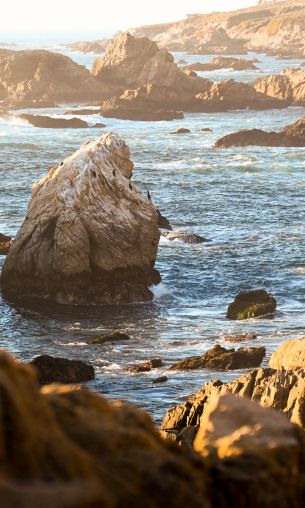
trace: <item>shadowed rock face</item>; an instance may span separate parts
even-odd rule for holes
[[[240,320],[262,316],[272,314],[274,314],[276,309],[276,300],[269,294],[264,290],[254,290],[250,291],[242,292],[236,296],[234,302],[229,305],[227,313],[227,318],[234,320]]]
[[[100,99],[106,96],[100,85],[84,66],[79,65],[67,56],[43,50],[6,51],[0,50],[0,94],[9,106],[20,107],[39,107],[40,103],[63,101],[69,102],[95,100]]]
[[[39,389],[32,367],[14,361],[10,356],[0,352],[0,388],[1,392],[0,411],[0,470],[2,479],[0,483],[1,508],[31,508],[41,506],[48,508],[148,507],[157,508],[169,504],[175,508],[190,506],[197,508],[212,508],[208,499],[206,470],[203,460],[193,452],[186,452],[160,439],[149,416],[131,406],[121,402],[109,403],[103,398],[86,389],[75,386],[50,385]]]
[[[38,296],[61,303],[102,304],[152,300],[152,294],[147,287],[160,282],[160,275],[154,268],[160,234],[157,213],[153,205],[130,180],[133,168],[128,147],[116,134],[108,133],[96,141],[86,144],[56,167],[52,168],[48,174],[34,185],[31,199],[26,217],[5,261],[1,277],[1,286],[4,290],[26,296]]]
[[[39,383],[42,385],[53,383],[78,383],[88,381],[95,379],[94,367],[79,360],[72,360],[64,358],[53,357],[48,355],[40,355],[32,360],[31,365],[36,368]]]
[[[0,255],[6,255],[8,252],[11,245],[12,240],[11,237],[8,236],[0,233]]]

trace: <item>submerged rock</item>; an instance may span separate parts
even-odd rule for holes
[[[217,57],[206,63],[197,62],[190,64],[183,68],[184,70],[205,71],[210,71],[224,69],[228,69],[237,71],[246,70],[259,70],[254,64],[254,60],[250,60],[240,59],[232,57]]]
[[[258,334],[254,333],[241,333],[243,334],[230,335],[224,336],[224,340],[228,342],[236,343],[239,342],[256,340],[258,338]]]
[[[168,382],[168,377],[166,376],[161,376],[157,378],[156,377],[153,381],[153,384],[157,384],[166,382],[167,380]]]
[[[39,383],[42,385],[53,383],[77,383],[89,381],[95,379],[94,368],[82,361],[78,360],[71,360],[64,358],[53,357],[48,355],[42,355],[36,357],[31,361],[31,365],[36,368]]]
[[[12,294],[41,297],[61,303],[96,304],[108,304],[152,300],[153,296],[148,287],[160,283],[160,274],[154,267],[160,235],[157,212],[152,203],[130,180],[133,168],[128,147],[116,134],[108,133],[97,140],[85,144],[74,154],[55,167],[43,178],[34,185],[31,199],[26,217],[4,263],[0,281],[2,289]]]
[[[190,370],[208,368],[232,370],[236,369],[256,367],[260,365],[265,355],[266,351],[264,347],[253,348],[226,349],[219,345],[216,345],[200,356],[195,356],[178,362],[171,366],[171,370]]]
[[[8,252],[11,246],[12,240],[12,238],[6,235],[0,233],[0,255],[6,255]]]
[[[269,363],[270,367],[275,369],[279,369],[283,368],[287,370],[301,369],[305,369],[305,339],[296,339],[292,340],[286,341],[280,345],[278,349],[272,354]]]
[[[185,128],[179,128],[179,129],[175,131],[170,133],[170,134],[175,135],[180,134],[184,134],[191,133],[191,131],[189,129]]]
[[[194,244],[210,242],[211,240],[205,238],[199,235],[193,233],[189,233],[181,231],[173,231],[169,232],[163,232],[162,235],[166,238],[171,241],[181,241],[184,243],[190,244]]]
[[[35,127],[44,128],[88,128],[88,124],[87,122],[77,118],[66,119],[60,118],[56,118],[47,116],[27,114],[22,114],[17,117]]]
[[[103,344],[107,342],[112,342],[129,340],[130,337],[124,332],[115,331],[113,333],[95,337],[88,342],[91,344]]]
[[[253,290],[239,293],[236,297],[233,303],[229,305],[227,313],[227,318],[233,320],[241,320],[263,316],[273,315],[276,310],[276,300],[268,293],[264,290]]]
[[[161,359],[152,359],[140,364],[136,364],[132,366],[127,368],[127,370],[133,373],[138,373],[151,371],[153,369],[161,367],[163,363]]]

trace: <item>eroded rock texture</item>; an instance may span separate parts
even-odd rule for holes
[[[62,303],[116,303],[151,300],[153,295],[147,287],[160,282],[160,275],[154,268],[160,234],[157,212],[152,203],[131,181],[133,167],[128,147],[116,134],[108,133],[97,140],[86,144],[56,167],[52,168],[48,174],[34,185],[31,199],[26,217],[5,261],[1,277],[1,288],[17,295],[38,296]]]
[[[288,370],[291,369],[305,369],[305,339],[296,339],[287,341],[280,345],[278,349],[272,354],[270,359],[269,364],[271,368],[279,369],[283,368]]]

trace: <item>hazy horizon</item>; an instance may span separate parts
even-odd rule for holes
[[[110,35],[118,30],[124,30],[134,26],[175,21],[183,18],[190,13],[202,13],[216,11],[225,11],[252,6],[256,4],[257,0],[234,0],[229,3],[224,0],[214,0],[211,9],[211,2],[199,0],[182,0],[177,7],[177,1],[169,0],[165,3],[157,0],[150,6],[138,0],[131,0],[127,3],[120,0],[113,0],[106,8],[100,0],[87,0],[85,10],[82,5],[68,0],[52,0],[46,9],[46,4],[36,0],[27,0],[26,4],[18,0],[13,0],[1,8],[0,35],[0,41],[14,38],[29,38],[33,39],[37,36],[43,39],[51,36],[55,37],[64,36],[68,38],[75,37],[97,38]]]

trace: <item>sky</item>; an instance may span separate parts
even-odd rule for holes
[[[141,0],[0,0],[0,42],[9,34],[30,34],[33,38],[35,34],[52,33],[60,33],[64,34],[75,33],[86,34],[96,36],[110,35],[117,30],[124,30],[130,27],[135,26],[172,21],[183,19],[187,13],[201,13],[215,11],[232,10],[257,4],[256,0],[155,0],[151,1]]]

